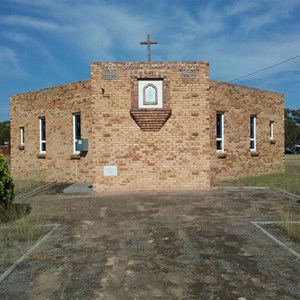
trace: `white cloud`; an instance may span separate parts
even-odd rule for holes
[[[2,24],[16,26],[20,26],[29,27],[40,30],[53,31],[60,30],[61,26],[53,22],[48,21],[31,17],[19,15],[11,15],[7,16],[0,17],[0,21]]]
[[[139,44],[137,39],[145,37],[146,28],[150,26],[150,22],[145,19],[141,16],[135,14],[134,9],[130,6],[124,4],[123,6],[105,3],[104,1],[85,1],[81,2],[65,1],[29,1],[17,0],[18,3],[25,3],[34,6],[41,12],[44,18],[34,18],[29,16],[15,15],[2,17],[0,21],[2,24],[14,26],[23,26],[27,28],[55,33],[57,41],[67,44],[72,45],[74,51],[79,50],[83,55],[89,59],[115,60],[115,52],[120,52],[121,48],[125,53],[128,51],[134,51],[134,45]]]
[[[232,3],[229,5],[225,6],[225,13],[230,16],[243,14],[253,10],[259,6],[259,3],[255,1],[251,0],[241,0]]]
[[[196,5],[193,10],[181,2],[177,1],[165,3],[161,2],[152,2],[150,7],[146,5],[149,1],[142,2],[147,9],[141,9],[129,2],[123,3],[119,1],[96,1],[88,0],[79,2],[50,0],[36,1],[18,0],[16,2],[34,6],[44,18],[25,16],[8,16],[1,20],[12,26],[20,25],[37,30],[57,33],[55,37],[51,35],[53,42],[67,46],[73,54],[89,61],[94,60],[106,61],[125,60],[146,59],[146,48],[139,45],[139,41],[145,38],[147,33],[151,33],[151,37],[157,40],[159,44],[153,48],[152,58],[162,60],[207,60],[211,62],[212,74],[223,79],[228,79],[248,73],[295,55],[300,46],[298,42],[298,31],[294,23],[294,30],[289,30],[280,23],[292,15],[294,10],[300,5],[298,0],[283,1],[279,0],[244,0],[234,1],[229,5],[220,5],[221,1],[209,1],[205,4],[201,3]],[[55,58],[47,48],[44,40],[38,40],[38,44],[45,59],[49,54],[49,60],[55,62]],[[26,39],[20,32],[14,39],[25,43]],[[286,64],[285,69],[294,68],[294,65]]]
[[[17,55],[15,51],[7,47],[4,47],[0,46],[0,67],[1,65],[0,72],[0,77],[8,77],[12,76],[19,77],[27,77],[28,73],[22,68]]]
[[[242,32],[246,33],[250,32],[254,30],[260,29],[265,26],[273,23],[276,21],[273,15],[269,13],[265,13],[263,14],[246,18],[242,21],[241,25],[239,28]]]
[[[221,55],[216,52],[216,49],[212,49],[211,74],[213,78],[228,81],[279,63],[297,55],[300,54],[300,41],[292,38],[293,34],[285,36],[275,36],[268,40],[257,42],[254,40],[249,42],[236,44],[231,50],[229,45],[225,43],[223,46],[223,54]],[[292,72],[300,69],[300,58],[299,58],[253,75],[246,78],[253,80],[264,80],[273,76],[286,72],[286,76],[285,81],[291,81],[295,80]],[[299,53],[295,53],[295,49],[299,49]]]
[[[4,30],[6,31],[1,31],[0,34],[1,38],[11,42],[23,45],[30,45],[32,42],[32,38],[26,34],[10,30]]]
[[[226,23],[231,26],[232,35],[236,37],[237,40],[253,36],[258,39],[265,38],[264,36],[275,31],[283,31],[290,27],[292,27],[300,21],[297,16],[295,20],[295,12],[300,6],[299,0],[281,1],[283,0],[261,0],[257,1],[249,0],[236,0],[224,6],[223,17],[226,19]]]

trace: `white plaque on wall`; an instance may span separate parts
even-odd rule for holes
[[[116,176],[118,175],[117,166],[104,166],[103,169],[103,175],[106,176]]]

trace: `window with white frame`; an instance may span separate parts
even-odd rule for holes
[[[270,140],[274,140],[274,121],[270,121],[269,125],[270,133]]]
[[[40,136],[40,153],[42,154],[46,154],[46,121],[45,117],[40,117],[39,120]]]
[[[76,154],[80,154],[80,151],[78,151],[78,147],[77,143],[79,138],[80,140],[81,136],[81,118],[80,113],[75,113],[77,114],[73,114],[73,153]]]
[[[25,132],[24,127],[20,127],[20,146],[25,146]]]
[[[220,112],[218,112],[216,116],[216,148],[217,152],[224,152],[224,113]]]
[[[161,79],[152,79],[146,80],[142,79],[144,80],[138,80],[138,107],[141,108],[163,108],[163,80]]]
[[[250,150],[252,151],[256,151],[256,117],[255,115],[251,115],[250,118]]]

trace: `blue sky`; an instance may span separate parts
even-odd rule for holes
[[[94,61],[147,61],[147,48],[138,44],[149,32],[153,40],[158,41],[158,45],[152,46],[152,61],[210,61],[210,77],[217,80],[228,81],[296,56],[300,54],[300,0],[294,0],[204,0],[186,0],[132,1],[110,0],[0,0],[0,121],[9,120],[9,96],[29,91],[77,81],[89,78],[90,63]],[[285,93],[285,107],[300,109],[300,57],[289,62],[235,82],[235,83]]]

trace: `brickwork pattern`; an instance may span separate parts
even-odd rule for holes
[[[164,125],[171,116],[171,110],[169,109],[131,109],[130,113],[132,117],[139,127],[144,131],[159,131]]]
[[[101,63],[94,63],[91,67],[91,78],[93,111],[96,117],[92,140],[94,144],[93,164],[95,168],[94,190],[98,191],[118,189],[152,190],[167,189],[209,188],[210,184],[209,167],[210,154],[209,109],[208,97],[209,77],[207,63],[197,63],[197,77],[193,79],[183,79],[181,63],[168,63],[168,68],[163,64],[159,70],[155,70],[152,64],[142,63],[136,68],[131,66],[126,69],[127,63],[118,63],[118,79],[105,80],[103,73],[105,69]],[[169,106],[172,111],[172,115],[159,131],[153,132],[142,131],[141,129],[130,116],[130,111],[136,100],[137,90],[132,92],[131,88],[134,84],[131,79],[145,76],[145,73],[154,78],[162,76],[170,81],[169,94]],[[118,166],[118,176],[107,177],[103,175],[103,166]],[[106,65],[114,70],[116,64]],[[184,63],[187,67],[195,64]]]
[[[83,158],[73,156],[73,113],[80,113],[82,121],[81,126],[82,137],[91,139],[91,107],[90,98],[91,90],[89,81],[82,81],[75,83],[69,84],[13,96],[11,98],[11,162],[12,174],[14,177],[39,176],[46,180],[71,181],[92,181],[91,164],[91,157],[90,152]],[[39,155],[39,117],[44,116],[46,120],[46,155]],[[25,132],[25,146],[20,148],[20,127],[23,127]]]
[[[284,118],[283,95],[281,94],[209,80],[209,65],[205,62],[176,62],[172,63],[91,63],[91,80],[54,87],[11,97],[11,157],[12,173],[14,177],[37,175],[47,180],[92,182],[94,191],[184,189],[209,189],[212,182],[243,176],[283,170],[284,150]],[[163,109],[138,109],[138,80],[142,79],[163,79]],[[73,113],[81,113],[81,136],[89,140],[89,150],[85,156],[73,156]],[[216,153],[216,112],[224,112],[224,136],[225,146],[224,153]],[[47,150],[46,155],[39,155],[39,119],[42,116],[46,118],[46,136]],[[257,120],[257,153],[250,152],[250,115],[255,115]],[[104,176],[104,166],[117,166],[117,176]],[[25,130],[25,146],[20,146],[20,127]],[[269,123],[274,122],[274,140],[270,140]]]
[[[144,131],[158,131],[161,129],[171,116],[170,101],[170,81],[161,71],[157,70],[144,70],[137,73],[139,74],[131,77],[131,108],[130,112],[132,117],[139,127]],[[142,109],[138,108],[138,79],[163,79],[163,108],[159,109],[148,109],[150,108]]]
[[[211,130],[211,177],[213,182],[236,178],[249,175],[256,175],[276,171],[283,171],[284,165],[284,99],[283,94],[216,81],[211,81],[210,92],[211,120],[210,125],[213,130]],[[224,112],[224,153],[216,153],[216,112]],[[256,152],[250,152],[250,115],[256,115]],[[274,121],[274,140],[270,140],[270,121]]]

